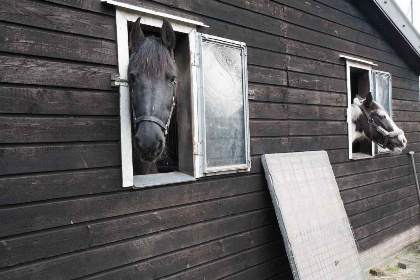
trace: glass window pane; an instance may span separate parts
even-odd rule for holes
[[[206,167],[209,168],[242,164],[246,164],[245,122],[244,115],[244,101],[242,49],[232,47],[209,41],[203,40],[202,47],[202,57],[203,85],[205,124],[205,143]]]
[[[386,73],[382,73],[374,72],[375,94],[375,101],[377,102],[385,108],[390,115],[391,119],[392,117],[391,112],[390,93],[390,75]]]
[[[388,113],[391,118],[392,118],[391,87],[391,75],[388,73],[379,72],[373,71],[373,89],[374,91],[373,96],[375,101],[384,107],[384,108]],[[386,153],[391,151],[389,149],[380,147],[379,145],[375,145],[375,154],[380,153]]]

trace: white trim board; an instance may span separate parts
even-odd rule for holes
[[[152,10],[132,5],[123,3],[117,1],[111,0],[101,0],[101,1],[109,4],[112,5],[130,10],[142,13],[149,15],[153,15],[158,17],[165,18],[192,25],[196,26],[209,27],[209,26],[201,22],[184,18],[165,13],[159,12]]]

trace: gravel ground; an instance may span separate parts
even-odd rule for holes
[[[369,274],[368,280],[403,280],[420,280],[420,240],[414,244],[406,251],[396,256],[387,264],[378,268],[386,274],[383,276],[373,276]],[[406,269],[402,269],[398,267],[398,263],[404,263],[407,267]]]

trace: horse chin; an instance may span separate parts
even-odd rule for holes
[[[402,148],[394,146],[392,150],[392,154],[394,155],[398,155],[401,154],[404,148]]]
[[[141,162],[146,163],[155,163],[158,159],[160,155],[156,157],[154,157],[150,155],[142,155],[141,153],[140,158]]]

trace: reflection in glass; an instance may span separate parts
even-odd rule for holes
[[[205,121],[205,142],[206,164],[207,168],[242,164],[246,164],[245,128],[244,115],[244,96],[242,62],[242,49],[231,47],[208,41],[203,41],[202,48],[202,61]]]
[[[390,97],[390,75],[385,73],[380,73],[376,72],[374,73],[375,91],[375,101],[379,103],[381,105],[387,110],[388,114],[391,114]]]
[[[388,73],[373,71],[374,94],[374,100],[382,106],[387,111],[388,115],[392,118],[392,113],[391,102],[392,98],[391,87],[391,75]],[[383,148],[377,145],[376,144],[375,153],[383,153],[390,152],[390,150],[386,148]]]

